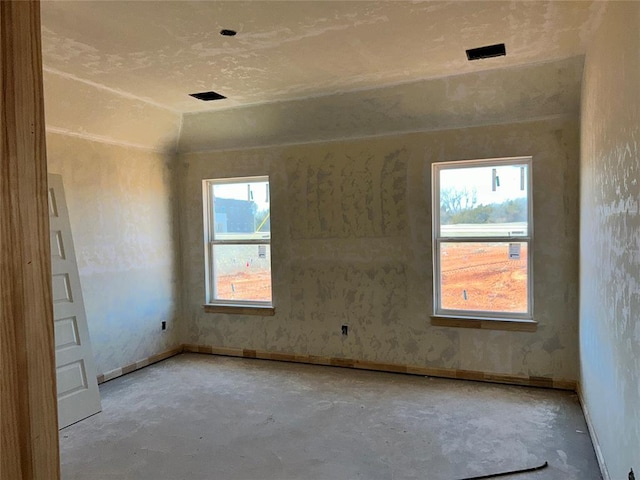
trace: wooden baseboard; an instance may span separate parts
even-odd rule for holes
[[[547,377],[523,376],[489,373],[477,371],[436,368],[411,365],[384,363],[343,358],[271,352],[260,350],[207,346],[187,344],[182,346],[184,352],[199,353],[290,362],[340,367],[427,376],[455,379],[460,379],[496,383],[549,388],[576,391],[576,382],[571,380],[557,379]]]
[[[578,397],[588,429],[589,434],[595,453],[602,476],[603,480],[611,480],[602,452],[593,423],[584,399],[582,388],[580,382],[577,382],[576,389]]]
[[[362,360],[301,354],[283,353],[249,349],[207,346],[190,344],[184,344],[169,350],[149,357],[123,367],[112,370],[97,376],[98,385],[184,352],[269,360],[348,368],[444,378],[457,379],[515,385],[539,387],[573,391],[577,391],[577,385],[575,381],[545,377],[499,374],[468,370],[436,368],[402,364],[384,363]],[[588,419],[587,421],[591,433],[593,430]]]
[[[100,384],[127,374],[150,365],[166,359],[181,353],[183,350],[183,346],[179,344],[179,346],[169,350],[137,361],[129,365],[106,372],[97,376],[97,382]]]

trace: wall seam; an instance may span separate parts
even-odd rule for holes
[[[355,136],[347,136],[338,138],[296,141],[276,143],[268,143],[252,146],[245,146],[239,145],[234,147],[205,149],[199,150],[182,150],[177,153],[181,155],[215,153],[254,150],[273,148],[335,143],[392,137],[415,134],[428,133],[436,133],[464,129],[523,124],[556,120],[566,120],[579,118],[579,112],[566,113],[535,117],[525,119],[493,123],[483,123],[464,125],[455,125],[438,128],[429,129],[403,130],[374,134]],[[182,128],[179,136],[182,136]]]
[[[105,144],[129,148],[133,148],[158,153],[164,153],[163,149],[153,147],[139,144],[116,140],[108,137],[84,133],[74,132],[62,128],[51,126],[46,126],[46,132],[49,133],[72,137]]]
[[[113,94],[126,98],[142,102],[167,111],[178,114],[183,112],[178,111],[147,98],[142,97],[117,89],[89,80],[78,77],[72,74],[66,73],[50,67],[43,66],[43,71],[64,78],[82,83],[101,90],[107,91]]]
[[[581,58],[584,60],[585,52],[574,55],[570,55],[565,57],[553,58],[535,62],[516,65],[496,67],[482,70],[472,70],[428,77],[411,80],[388,83],[383,85],[369,86],[345,90],[338,89],[323,93],[314,95],[309,95],[276,100],[257,102],[239,105],[234,105],[216,109],[212,111],[203,110],[199,111],[185,112],[183,114],[188,116],[214,112],[227,112],[247,108],[288,103],[301,102],[335,96],[348,95],[354,93],[377,91],[433,81],[452,79],[460,76],[476,74],[484,75],[507,70],[512,71],[538,67],[544,65]]]

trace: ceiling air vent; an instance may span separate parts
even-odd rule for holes
[[[500,43],[502,44],[498,44],[471,49],[466,50],[467,57],[469,61],[489,58],[501,56],[506,56],[506,48],[504,43]]]
[[[188,94],[191,96],[197,99],[204,101],[211,101],[224,99],[228,97],[226,97],[216,92],[212,91],[207,91],[209,92],[203,92]]]

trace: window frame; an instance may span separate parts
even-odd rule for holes
[[[432,194],[432,238],[433,272],[433,317],[440,318],[504,322],[524,322],[528,323],[534,321],[533,289],[534,283],[533,260],[534,228],[533,223],[533,156],[520,156],[518,157],[509,157],[463,160],[436,162],[432,163],[432,176],[431,180]],[[452,236],[442,237],[440,227],[440,174],[441,170],[481,167],[498,167],[508,165],[527,165],[526,181],[527,189],[527,235],[489,236]],[[440,253],[442,243],[490,243],[527,243],[527,312],[521,312],[445,309],[441,307],[442,292],[441,288]]]
[[[232,239],[224,240],[215,238],[215,225],[214,186],[227,184],[242,183],[266,182],[270,200],[270,180],[268,175],[233,177],[202,179],[203,198],[204,246],[205,268],[205,310],[215,313],[215,307],[221,307],[220,312],[225,313],[234,313],[234,307],[238,307],[236,313],[250,314],[247,309],[257,309],[264,312],[268,309],[272,310],[274,306],[273,297],[273,282],[271,244],[272,231],[269,231],[269,238],[245,239]],[[214,249],[215,245],[267,245],[269,249],[269,261],[271,277],[271,301],[245,300],[229,300],[216,298],[216,290],[214,259]],[[269,200],[269,217],[271,214],[271,204]],[[274,313],[260,313],[270,315]]]

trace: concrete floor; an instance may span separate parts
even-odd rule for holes
[[[455,480],[550,462],[546,470],[500,478],[523,480],[588,480],[601,478],[592,446],[576,395],[568,392],[305,365],[191,354],[184,354],[101,385],[103,412],[59,431],[63,480],[135,479],[140,480],[215,479],[404,479]]]

